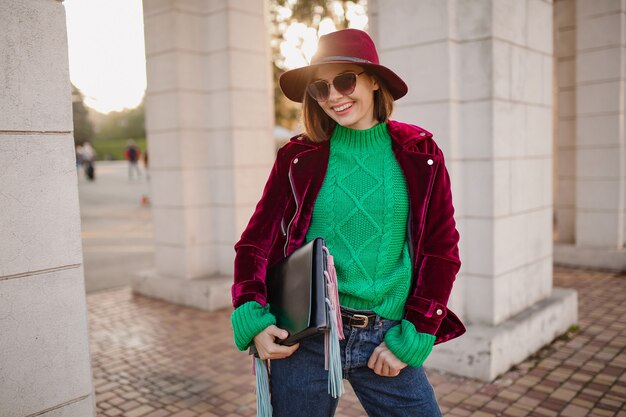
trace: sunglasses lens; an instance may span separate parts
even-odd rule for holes
[[[356,81],[357,77],[355,73],[345,73],[339,75],[335,77],[333,81],[333,85],[338,92],[343,95],[348,95],[355,91],[354,90],[356,86]]]
[[[325,101],[328,99],[330,92],[328,83],[322,80],[318,80],[310,84],[307,88],[307,90],[310,96],[317,101]]]

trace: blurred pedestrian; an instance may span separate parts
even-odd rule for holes
[[[127,140],[127,145],[125,149],[125,159],[129,162],[128,168],[128,172],[129,180],[133,180],[133,173],[135,173],[138,179],[142,176],[138,164],[141,153],[134,140],[131,138]]]
[[[82,151],[82,163],[84,167],[86,178],[90,181],[95,181],[95,160],[97,155],[95,150],[89,141],[83,142]]]

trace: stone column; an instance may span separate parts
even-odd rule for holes
[[[62,2],[50,0],[8,0],[0,2],[0,48],[2,59],[0,66],[0,227],[0,393],[0,416],[63,416],[74,417],[95,416],[95,409],[88,339],[76,166],[74,149],[71,93],[68,64],[65,12]]]
[[[146,108],[156,250],[155,270],[144,273],[134,281],[134,289],[144,294],[183,304],[206,309],[214,309],[230,305],[234,252],[233,247],[259,199],[275,154],[272,136],[273,114],[269,48],[265,22],[265,1],[144,1],[144,16],[148,82]]]
[[[383,7],[380,1],[369,2],[382,61],[398,72],[409,84],[409,94],[397,103],[395,118],[417,124],[431,131],[444,153],[453,184],[453,197],[461,240],[460,246],[462,265],[449,307],[460,315],[468,327],[467,335],[436,347],[426,364],[462,375],[491,380],[554,339],[577,320],[576,292],[552,288],[552,111],[553,61],[552,2],[541,0],[503,0],[457,1],[404,0],[395,2],[393,7]]]
[[[568,245],[559,245],[556,249],[557,260],[561,263],[626,271],[626,251],[624,247],[626,236],[626,152],[624,118],[626,103],[624,99],[626,92],[624,81],[625,76],[626,42],[624,35],[626,28],[626,3],[617,1],[591,2],[578,0],[575,5],[575,15],[576,35],[573,41],[576,55],[575,66],[575,101],[570,103],[575,115],[575,139],[576,205],[575,242]]]
[[[556,0],[554,4],[555,44],[555,54],[557,70],[557,90],[555,98],[555,106],[557,110],[555,163],[556,169],[555,181],[556,185],[555,211],[556,215],[557,245],[561,244],[574,245],[576,233],[576,0]]]

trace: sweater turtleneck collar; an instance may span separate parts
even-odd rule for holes
[[[356,130],[337,125],[331,137],[331,145],[339,148],[356,152],[363,152],[375,150],[383,148],[389,145],[391,138],[389,134],[385,123],[380,123],[371,128],[363,130]]]

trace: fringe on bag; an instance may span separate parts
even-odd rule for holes
[[[326,247],[323,248],[327,255],[327,269],[324,273],[326,279],[328,299],[325,300],[329,308],[330,329],[325,335],[325,369],[329,371],[328,380],[328,393],[334,398],[338,398],[344,393],[344,389],[341,364],[341,357],[339,341],[345,339],[343,331],[343,326],[339,303],[337,281],[333,258]]]
[[[273,412],[271,403],[269,387],[269,379],[266,361],[256,357],[254,359],[254,372],[256,376],[256,391],[257,413],[257,417],[272,417]]]

